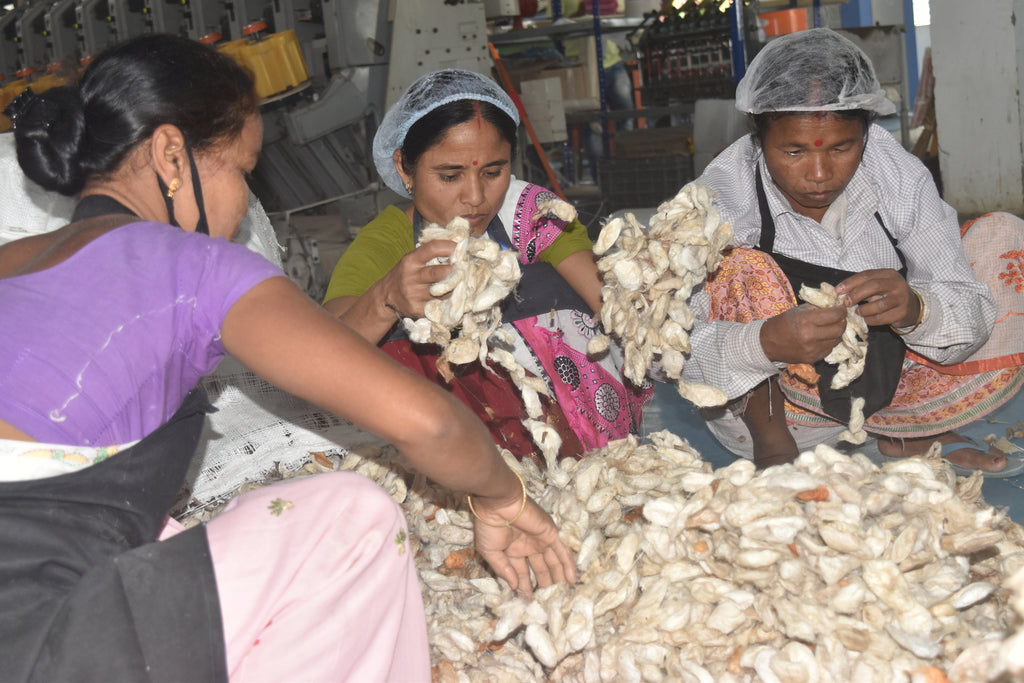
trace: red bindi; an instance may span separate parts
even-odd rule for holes
[[[822,146],[823,142],[822,140],[815,140],[814,143],[815,146],[818,147]]]
[[[477,166],[478,165],[478,161],[474,160],[472,163],[473,166]]]

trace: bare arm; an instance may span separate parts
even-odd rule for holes
[[[380,341],[388,332],[399,318],[400,314],[385,303],[382,291],[376,285],[361,296],[344,296],[329,300],[324,305],[325,310],[344,322],[366,340],[372,343]]]
[[[484,518],[498,522],[516,517],[523,499],[519,480],[503,461],[483,424],[465,406],[439,387],[401,367],[306,296],[286,278],[273,278],[254,287],[231,308],[221,330],[226,349],[264,379],[355,423],[395,444],[413,467],[443,486],[473,494],[477,510]],[[575,566],[549,517],[531,500],[513,528],[477,527],[477,544],[486,560],[515,588],[529,592],[528,563],[542,585],[564,579],[575,580]]]
[[[444,391],[401,367],[319,308],[285,278],[274,278],[254,287],[231,308],[222,327],[223,342],[228,351],[262,377],[281,388],[347,418],[396,445],[414,466],[442,485],[488,497],[517,500],[519,483],[501,460],[482,424]]]
[[[425,303],[432,298],[428,290],[432,284],[445,278],[451,270],[448,265],[426,265],[432,258],[449,256],[454,248],[454,242],[436,240],[427,243],[407,254],[396,265],[361,296],[342,296],[324,303],[324,307],[370,342],[377,343],[384,337],[400,316],[418,318],[423,316]]]
[[[863,316],[867,325],[891,325],[901,328],[913,327],[923,313],[921,309],[921,300],[916,296],[907,282],[897,271],[890,269],[874,269],[855,274],[838,285],[837,291],[842,294],[846,294],[846,305],[859,304],[857,312]]]
[[[601,294],[602,285],[593,252],[589,250],[577,252],[565,258],[556,266],[556,270],[590,307],[596,317],[600,315],[602,305]]]
[[[765,354],[769,360],[791,363],[813,363],[827,356],[841,338],[846,326],[844,307],[818,308],[809,304],[802,304],[766,320],[760,329],[760,340]]]

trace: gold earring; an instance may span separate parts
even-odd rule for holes
[[[181,182],[179,178],[173,178],[167,190],[166,195],[168,199],[173,198],[173,194],[180,188]]]
[[[413,187],[411,183],[405,183],[405,188],[408,194],[412,194]]]

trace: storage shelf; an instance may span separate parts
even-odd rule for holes
[[[594,24],[592,16],[579,19],[572,19],[572,23],[552,24],[492,34],[488,38],[495,46],[535,42],[546,40],[574,38],[592,36],[594,32]],[[609,17],[600,19],[602,33],[630,31],[642,24],[643,18]]]
[[[668,105],[645,107],[641,109],[617,110],[608,110],[605,114],[610,121],[629,120],[640,118],[647,118],[651,119],[680,114],[692,114],[694,110],[694,103],[677,103]],[[566,123],[571,124],[586,123],[601,118],[603,112],[599,109],[583,110],[572,112],[566,112]]]

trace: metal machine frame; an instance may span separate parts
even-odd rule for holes
[[[277,228],[294,243],[296,236],[288,222],[292,213],[305,207],[348,201],[386,191],[378,184],[371,151],[372,138],[387,106],[417,77],[437,68],[456,67],[490,74],[485,0],[31,0],[0,16],[0,71],[9,81],[27,65],[39,70],[57,62],[76,66],[115,43],[143,33],[166,32],[214,43],[261,39],[246,28],[258,21],[266,23],[261,35],[293,30],[307,67],[309,81],[267,98],[262,105],[264,144],[260,163],[254,171],[251,188],[272,218],[284,216],[286,225]],[[296,253],[316,255],[316,244],[302,244]]]

